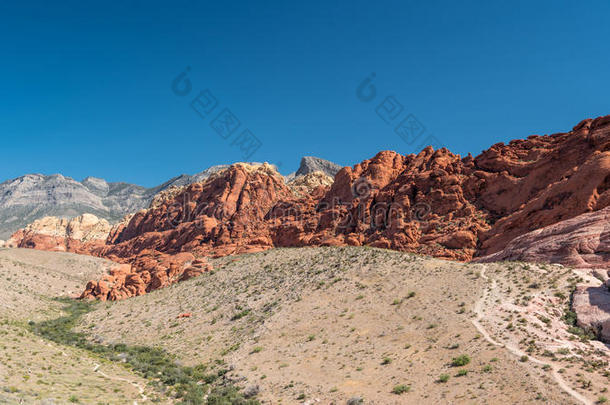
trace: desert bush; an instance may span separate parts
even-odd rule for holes
[[[409,386],[402,384],[394,387],[392,391],[393,394],[400,395],[404,393],[406,393],[410,391],[410,386]]]
[[[451,365],[455,367],[459,367],[464,366],[470,363],[471,360],[469,356],[464,354],[459,356],[452,359]]]

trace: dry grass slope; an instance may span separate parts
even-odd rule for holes
[[[231,370],[223,378],[250,392],[260,391],[259,399],[267,404],[344,403],[358,397],[371,404],[582,403],[592,404],[609,396],[608,347],[569,327],[565,320],[572,286],[587,275],[559,266],[540,266],[523,263],[463,264],[379,249],[345,248],[280,249],[213,260],[216,271],[144,296],[118,302],[99,303],[80,320],[79,329],[98,341],[162,347],[176,356],[182,365],[208,364],[210,370]],[[142,378],[119,363],[108,362],[86,351],[49,342],[31,333],[27,322],[54,319],[62,315],[62,305],[53,298],[78,294],[86,281],[108,270],[108,261],[70,254],[17,249],[0,251],[0,403],[67,403],[106,404],[178,402],[159,393]]]
[[[528,285],[523,277],[529,271],[517,264],[501,265],[462,264],[372,248],[302,248],[276,250],[218,259],[214,263],[216,271],[147,295],[119,302],[98,304],[97,309],[84,317],[80,328],[110,341],[160,346],[177,355],[184,364],[226,364],[233,370],[225,376],[244,388],[260,390],[260,400],[268,404],[313,402],[344,404],[351,398],[362,397],[366,403],[387,404],[490,403],[579,403],[560,387],[544,366],[521,360],[507,349],[487,342],[473,324],[475,304],[485,295],[482,324],[502,337],[506,322],[492,314],[503,300],[522,301],[534,290],[530,285],[538,281],[537,291],[551,289],[569,294],[568,271],[559,267],[536,274]],[[597,369],[590,374],[596,376],[585,395],[595,397],[609,380]],[[482,269],[501,289],[490,291],[490,281],[481,276]],[[191,318],[177,318],[181,313],[191,313]]]
[[[72,403],[99,404],[152,403],[143,399],[139,387],[146,387],[146,380],[135,375],[119,365],[104,361],[83,351],[46,341],[28,331],[28,320],[38,321],[55,318],[61,315],[62,305],[52,298],[78,294],[84,282],[105,272],[109,264],[106,260],[66,253],[52,253],[21,249],[0,249],[0,403],[17,404],[65,404]]]

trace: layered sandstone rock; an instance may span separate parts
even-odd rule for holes
[[[196,277],[207,271],[211,271],[211,266],[203,259],[196,259],[189,253],[170,255],[148,250],[144,250],[127,263],[119,264],[110,270],[109,274],[98,280],[89,281],[80,298],[92,299],[96,298],[102,300],[118,300],[141,295],[157,289],[166,287],[174,283]],[[114,260],[121,260],[119,257]]]
[[[513,239],[528,232],[593,211],[597,211],[610,205],[610,116],[581,122],[569,133],[546,136],[531,136],[526,140],[512,141],[507,145],[495,145],[475,159],[477,170],[472,175],[482,178],[483,182],[473,181],[471,190],[478,202],[488,212],[494,222],[491,230],[481,236],[480,255],[486,255],[500,251]]]
[[[84,214],[71,219],[67,219],[54,217],[45,217],[36,221],[15,233],[6,243],[10,247],[33,248],[43,250],[70,251],[79,252],[88,252],[90,248],[87,246],[103,245],[108,237],[111,227],[107,220],[99,218],[91,214]]]
[[[271,231],[263,225],[265,217],[272,207],[279,201],[292,200],[294,196],[282,177],[273,166],[266,164],[259,165],[235,164],[220,176],[214,177],[203,183],[196,183],[188,186],[174,198],[163,202],[160,206],[137,213],[115,239],[113,245],[108,246],[105,254],[113,254],[122,257],[129,257],[136,251],[147,248],[169,253],[175,253],[189,251],[201,254],[212,254],[221,255],[265,249],[272,245]]]
[[[155,208],[160,206],[165,201],[173,198],[187,186],[172,186],[167,189],[160,192],[154,196],[148,208]]]
[[[610,264],[610,206],[598,211],[582,214],[573,218],[529,232],[510,241],[505,248],[498,252],[478,259],[482,262],[507,261],[520,261],[550,263],[559,263],[580,268],[608,268]]]
[[[188,186],[174,197],[149,210],[137,213],[104,253],[127,257],[145,247],[168,253],[187,251],[202,255],[222,255],[266,249],[275,246],[340,245],[367,245],[422,252],[444,257],[467,260],[475,253],[477,234],[487,228],[483,213],[465,198],[462,188],[464,166],[460,157],[445,150],[435,151],[429,147],[417,155],[403,156],[394,152],[382,152],[372,159],[350,168],[344,168],[338,173],[331,187],[321,174],[310,173],[311,183],[286,184],[271,165],[252,166],[240,164],[233,166],[221,175],[204,183]],[[298,192],[301,187],[308,192]]]
[[[295,178],[287,183],[292,192],[298,197],[303,197],[314,192],[319,187],[326,188],[333,184],[333,178],[320,171],[315,171],[304,175],[302,175]]]

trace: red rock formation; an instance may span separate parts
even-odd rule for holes
[[[481,236],[480,254],[484,255],[500,251],[514,238],[530,231],[589,212],[599,210],[610,205],[610,116],[591,120],[586,120],[577,125],[571,133],[546,136],[532,136],[522,141],[513,141],[507,145],[495,145],[475,159],[477,166],[482,169],[478,174],[485,179],[482,190],[473,185],[473,190],[478,191],[478,201],[495,221],[490,231]]]
[[[105,246],[79,246],[80,250],[132,265],[132,271],[97,284],[91,282],[83,296],[116,299],[143,293],[181,279],[193,278],[201,271],[191,263],[195,257],[218,256],[286,246],[367,245],[421,253],[458,260],[469,260],[476,256],[498,254],[508,246],[520,246],[518,237],[554,224],[564,224],[565,233],[572,225],[567,220],[580,221],[583,214],[602,210],[610,205],[610,116],[580,122],[571,132],[512,141],[508,145],[496,144],[475,158],[469,155],[463,158],[444,149],[434,151],[430,146],[418,154],[404,155],[389,151],[381,152],[371,159],[339,171],[330,187],[323,183],[304,192],[294,193],[279,174],[269,165],[256,166],[237,164],[205,181],[180,189],[158,200],[152,208],[135,214],[127,224],[112,230]],[[560,250],[570,243],[568,238],[550,241],[548,252]],[[525,244],[538,243],[545,233],[524,237]],[[590,245],[586,247],[598,253],[605,245]],[[599,261],[607,264],[608,256],[599,253]],[[541,260],[550,253],[543,253],[535,260]],[[569,254],[561,260],[569,261]]]
[[[274,246],[333,245],[365,245],[431,254],[435,256],[464,260],[470,259],[475,252],[477,234],[488,228],[484,221],[485,213],[480,211],[465,198],[463,191],[463,182],[469,169],[460,157],[444,149],[434,151],[429,147],[418,154],[405,156],[389,151],[381,152],[372,159],[350,167],[343,168],[336,176],[333,185],[323,194],[313,195],[308,199],[276,205],[268,217],[272,230]]]
[[[173,198],[164,201],[154,208],[136,214],[121,232],[116,233],[103,255],[115,255],[121,257],[129,257],[141,249],[152,249],[173,254],[180,252],[196,252],[202,255],[211,253],[222,255],[267,249],[272,246],[271,233],[263,224],[266,215],[277,202],[294,198],[290,188],[286,185],[282,176],[269,165],[253,166],[245,164],[236,164],[218,176],[213,177],[204,184],[196,183],[185,188]]]
[[[512,261],[543,262],[558,263],[580,268],[607,268],[610,263],[610,206],[598,211],[582,214],[573,218],[529,232],[514,239],[507,244],[505,248],[498,252],[478,259],[479,262]]]
[[[174,283],[195,277],[207,271],[211,270],[211,266],[203,259],[195,259],[191,253],[182,253],[171,255],[146,249],[134,257],[126,259],[113,256],[108,257],[118,261],[128,261],[130,262],[118,265],[99,281],[90,280],[80,298],[97,298],[101,300],[117,300],[142,295],[154,290],[166,287]]]

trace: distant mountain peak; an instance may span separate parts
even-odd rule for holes
[[[343,167],[330,161],[320,158],[312,156],[304,156],[301,160],[300,166],[294,176],[303,176],[316,171],[320,171],[334,178],[335,174]]]

